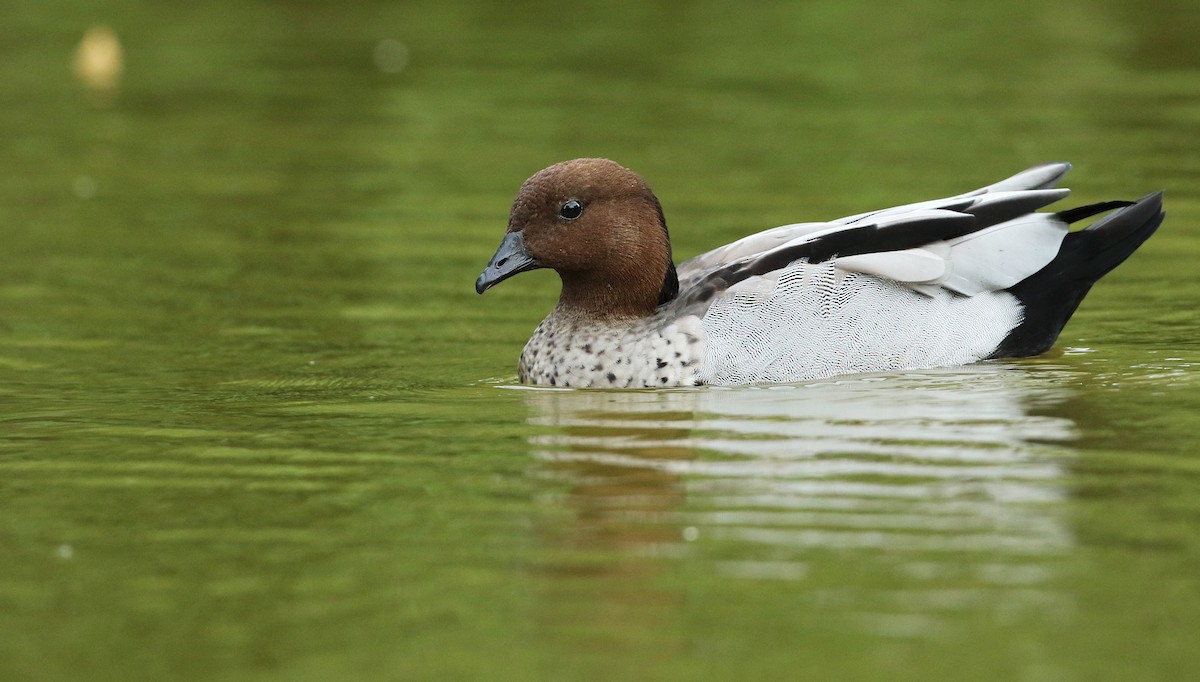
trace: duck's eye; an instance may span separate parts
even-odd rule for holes
[[[583,204],[576,199],[570,199],[562,204],[559,211],[559,216],[566,220],[573,220],[579,217],[583,210]]]

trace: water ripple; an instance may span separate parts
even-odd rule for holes
[[[536,431],[528,440],[548,482],[567,489],[553,500],[576,512],[587,537],[633,554],[711,564],[713,572],[731,579],[827,583],[846,570],[871,570],[891,577],[874,583],[897,586],[852,594],[850,627],[897,634],[932,631],[941,612],[986,601],[999,610],[1030,602],[1062,609],[1062,598],[1048,594],[1056,559],[1074,544],[1059,504],[1067,495],[1064,464],[1070,450],[1057,444],[1076,437],[1075,424],[1047,409],[1068,397],[1073,376],[1068,368],[997,364],[887,376],[868,376],[788,386],[629,392],[530,390],[523,392]],[[957,586],[954,594],[945,591],[946,581]]]

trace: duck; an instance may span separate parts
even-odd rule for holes
[[[1013,176],[964,194],[862,213],[830,221],[793,223],[761,231],[674,264],[665,215],[659,199],[640,175],[607,158],[580,158],[551,165],[525,180],[512,204],[503,240],[474,285],[479,294],[520,273],[541,268],[553,269],[562,281],[558,303],[536,328],[518,358],[518,380],[524,384],[587,388],[632,388],[795,383],[844,375],[917,370],[1040,355],[1049,350],[1093,284],[1125,260],[1158,229],[1165,215],[1161,190],[1134,201],[1107,201],[1051,212],[1039,210],[1068,197],[1069,189],[1055,187],[1072,166],[1064,162],[1039,164]],[[1098,216],[1087,228],[1071,230],[1070,225]]]

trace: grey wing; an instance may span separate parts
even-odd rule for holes
[[[742,260],[773,251],[787,245],[818,238],[845,228],[908,216],[918,221],[927,211],[942,211],[967,212],[992,224],[1030,212],[1066,196],[1068,190],[1050,190],[1071,168],[1070,163],[1060,162],[1035,166],[1002,181],[956,196],[904,205],[855,215],[831,221],[789,224],[760,232],[696,256],[681,263],[677,269],[681,290],[686,290],[717,269]]]

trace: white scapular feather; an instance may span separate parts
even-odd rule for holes
[[[747,257],[767,252],[794,240],[806,241],[814,233],[827,232],[830,226],[825,221],[784,225],[751,235],[703,254],[695,259],[695,265],[700,265],[703,258],[703,267],[714,267],[720,264],[732,262]]]
[[[950,245],[949,272],[940,285],[964,295],[972,296],[985,291],[994,291],[1008,288],[1039,271],[1055,258],[1068,231],[1068,225],[1051,214],[1030,214],[962,237],[946,241]]]
[[[925,222],[941,220],[962,220],[965,216],[961,212],[935,207],[909,211],[896,215],[883,215],[872,217],[870,224],[883,228],[891,228],[910,223]],[[841,225],[826,232],[831,232],[848,229]]]
[[[1055,257],[1068,230],[1067,225],[1052,214],[1030,214],[983,230],[943,242],[936,242],[917,249],[865,254],[835,259],[837,266],[844,271],[868,274],[893,280],[923,293],[930,293],[930,287],[912,285],[937,285],[966,296],[1008,288],[1039,271]]]
[[[1071,190],[1064,188],[1054,189],[996,191],[978,195],[967,210],[973,212],[992,204],[1000,204],[1016,200],[1023,200],[1031,205],[1035,205],[1039,208],[1046,206],[1069,196]]]
[[[970,194],[999,192],[1015,190],[1027,190],[1047,187],[1056,182],[1071,168],[1071,164],[1066,162],[1054,162],[1035,166],[1010,177],[977,190]]]
[[[906,284],[917,283],[935,283],[947,274],[947,263],[944,257],[926,249],[919,249],[865,254],[834,259],[835,265],[844,271],[868,274]]]

